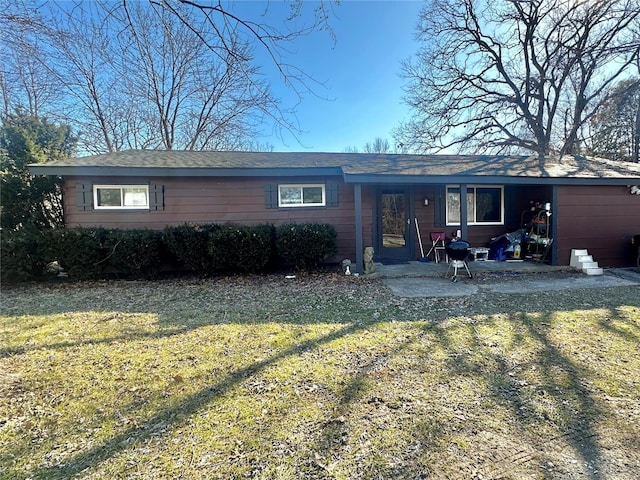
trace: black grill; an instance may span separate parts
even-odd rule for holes
[[[447,244],[445,248],[446,252],[450,259],[454,260],[463,261],[466,259],[469,254],[470,245],[467,241],[461,240],[457,240],[451,242]]]
[[[451,280],[455,283],[457,280],[457,276],[458,268],[464,267],[469,277],[472,278],[472,274],[470,272],[466,263],[466,260],[469,254],[470,245],[467,241],[461,240],[455,240],[445,245],[445,250],[450,260],[450,263],[445,276],[448,276],[449,271],[453,266],[454,272]]]

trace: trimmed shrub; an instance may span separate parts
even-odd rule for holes
[[[75,228],[73,229],[60,229],[52,232],[52,239],[50,247],[50,255],[53,260],[57,260],[70,279],[79,280],[94,279],[100,277],[109,260],[105,258],[104,246],[106,230],[102,228]]]
[[[288,224],[276,227],[276,238],[275,242],[278,255],[287,262],[293,264],[296,268],[309,270],[317,267],[318,263],[336,254],[337,248],[336,242],[337,236],[335,229],[332,225],[326,224]]]
[[[164,242],[169,252],[190,271],[196,272],[202,274],[207,274],[212,272],[214,267],[213,259],[209,253],[209,243],[210,235],[215,232],[220,230],[220,226],[215,224],[195,225],[172,226],[166,227],[163,233]]]
[[[23,282],[41,279],[45,273],[46,266],[50,261],[47,256],[48,245],[50,241],[50,231],[42,231],[30,228],[16,231],[4,228],[0,233],[0,278],[3,283]]]
[[[257,226],[224,226],[210,235],[209,246],[209,252],[216,267],[227,270],[237,270],[249,273],[255,273],[263,271],[273,259],[274,245],[274,230],[272,225],[259,225]]]
[[[162,232],[144,229],[136,230],[110,230],[106,232],[105,241],[105,258],[117,274],[132,278],[152,278],[156,276],[160,269],[162,258]]]

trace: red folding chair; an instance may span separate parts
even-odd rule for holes
[[[446,260],[446,248],[445,250],[446,232],[431,232],[430,237],[432,244],[431,248],[427,254],[427,258],[433,251],[434,255],[434,260],[437,264],[440,260],[440,252],[444,252]]]

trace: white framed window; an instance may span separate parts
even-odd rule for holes
[[[149,185],[93,185],[94,209],[149,209]]]
[[[503,186],[468,185],[467,188],[467,225],[504,225],[504,190]],[[447,226],[455,226],[460,225],[460,185],[447,185],[446,220]]]
[[[278,207],[315,207],[326,206],[326,192],[324,184],[280,184],[278,187]]]

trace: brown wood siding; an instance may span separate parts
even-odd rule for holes
[[[430,232],[441,231],[444,229],[435,226],[435,210],[436,206],[435,195],[435,190],[433,186],[419,186],[414,189],[414,205],[415,217],[418,221],[418,225],[425,255],[428,253],[431,247]],[[416,245],[415,258],[418,259],[421,257],[420,245],[417,238],[416,233]],[[429,200],[429,205],[425,206],[424,201],[425,199]]]
[[[317,208],[265,208],[264,185],[282,183],[324,183],[317,178],[282,179],[278,178],[242,178],[164,177],[142,178],[138,179],[115,177],[90,178],[86,177],[65,177],[65,215],[67,226],[73,226],[133,229],[144,228],[160,230],[169,225],[208,223],[252,225],[266,223],[277,225],[289,223],[327,223],[335,226],[337,233],[338,253],[335,260],[346,258],[355,259],[355,218],[353,186],[343,184],[341,177],[330,178],[326,181],[338,184],[338,206]],[[133,183],[145,184],[150,183],[164,185],[164,210],[154,211],[113,211],[81,210],[77,207],[75,189],[77,184],[129,184]],[[365,245],[372,244],[372,195],[370,189],[363,187],[363,238]]]
[[[640,234],[640,196],[630,194],[626,186],[563,186],[558,188],[558,209],[556,213],[558,225],[555,237],[558,249],[559,265],[569,265],[571,249],[586,249],[602,267],[624,267],[633,265],[631,254],[630,240],[633,235]]]

